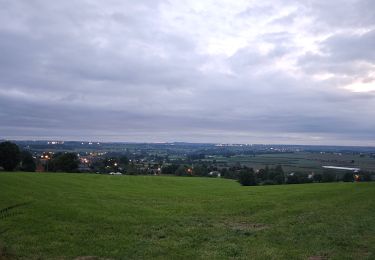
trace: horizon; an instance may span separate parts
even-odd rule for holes
[[[152,142],[142,141],[105,141],[86,139],[75,139],[77,140],[69,139],[60,139],[56,138],[48,139],[29,139],[25,138],[25,139],[20,138],[16,139],[6,138],[0,137],[0,141],[21,142],[64,142],[62,143],[69,142],[85,143],[100,144],[186,144],[209,145],[216,145],[231,146],[231,145],[235,146],[239,145],[244,146],[305,146],[328,147],[342,147],[365,148],[375,148],[375,146],[369,145],[347,145],[325,144],[309,144],[301,143],[303,144],[281,143],[234,143],[228,142],[230,143],[222,142],[200,142],[178,141],[156,141]]]

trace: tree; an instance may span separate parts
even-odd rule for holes
[[[346,182],[353,182],[354,180],[354,178],[353,173],[349,172],[346,172],[343,177],[343,181]]]
[[[296,184],[300,183],[299,178],[296,174],[292,174],[288,176],[287,179],[286,183],[289,184]]]
[[[22,151],[21,154],[21,165],[20,169],[23,171],[30,172],[35,172],[36,168],[36,165],[31,153],[27,151]]]
[[[239,180],[238,180],[241,185],[246,186],[253,186],[257,185],[256,178],[254,172],[252,168],[248,169],[244,169],[240,170],[239,175]]]
[[[316,182],[322,182],[323,176],[322,178],[322,174],[314,174],[313,177],[313,181]]]
[[[335,173],[329,170],[327,170],[323,172],[322,178],[322,182],[334,182],[336,180],[336,176]]]
[[[371,175],[369,172],[360,172],[360,181],[367,182],[371,181],[372,180]]]
[[[274,181],[274,183],[279,184],[283,184],[285,181],[285,175],[281,165],[277,165],[274,169],[269,169],[268,172],[268,179]]]
[[[268,178],[267,174],[268,176],[268,169],[259,169],[259,171],[257,173],[257,178],[263,181],[264,181]]]
[[[174,174],[178,176],[186,176],[187,174],[187,167],[184,165],[180,165],[176,170]]]
[[[5,142],[0,143],[0,166],[1,166],[7,171],[12,171],[16,168],[20,161],[20,151],[17,145],[13,143],[7,141]]]
[[[78,170],[79,162],[77,154],[73,153],[63,153],[65,154],[60,154],[53,158],[51,162],[51,167],[53,171],[70,172],[77,172]]]
[[[193,171],[194,175],[199,176],[207,176],[209,171],[208,170],[206,166],[207,165],[200,164],[195,166],[194,165]]]
[[[125,166],[129,164],[129,160],[127,156],[124,155],[119,157],[119,161],[122,166]]]
[[[174,174],[179,167],[179,165],[175,164],[169,164],[171,165],[166,165],[161,168],[163,169],[161,169],[163,174]]]

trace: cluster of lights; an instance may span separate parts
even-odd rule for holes
[[[44,153],[41,155],[41,159],[45,159],[48,160],[52,158],[52,154],[54,153],[51,152],[47,152],[49,153]]]

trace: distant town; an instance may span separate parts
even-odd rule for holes
[[[346,179],[350,181],[375,180],[375,147],[370,147],[287,145],[252,144],[206,144],[177,142],[171,143],[122,143],[70,141],[48,140],[44,141],[12,141],[21,149],[24,158],[28,153],[30,166],[27,170],[26,163],[21,162],[15,169],[39,172],[72,172],[119,175],[163,175],[217,177],[239,179],[242,171],[249,171],[254,173],[255,183],[270,184],[318,182],[327,181],[337,181]]]

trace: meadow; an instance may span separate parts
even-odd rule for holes
[[[333,183],[243,187],[235,181],[223,179],[156,176],[116,176],[85,174],[43,173],[9,173],[1,172],[0,177],[0,219],[0,242],[5,258],[36,259],[241,259],[375,259],[375,183]]]

